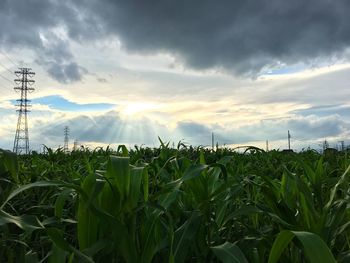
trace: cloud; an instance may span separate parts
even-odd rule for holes
[[[50,76],[59,82],[64,84],[69,83],[76,82],[82,80],[84,74],[88,73],[88,71],[84,68],[78,65],[77,63],[73,62],[65,64],[60,64],[52,62],[51,62],[49,63],[48,64],[48,72]]]
[[[338,115],[332,115],[323,117],[312,116],[304,117],[300,116],[295,116],[294,118],[290,118],[271,120],[263,120],[255,124],[243,126],[233,132],[236,139],[236,143],[243,143],[248,141],[265,140],[267,139],[272,140],[282,140],[286,138],[287,130],[290,130],[293,138],[300,141],[309,140],[317,140],[321,138],[334,137],[340,137],[344,135],[349,128],[349,123],[344,122]]]
[[[237,1],[224,0],[219,3],[208,0],[186,1],[157,1],[151,0],[141,1],[87,0],[78,2],[70,0],[64,1],[16,0],[12,1],[2,1],[0,12],[0,43],[9,47],[14,45],[28,47],[58,63],[62,58],[66,61],[69,56],[69,47],[65,47],[68,39],[83,44],[118,37],[124,49],[131,53],[144,54],[168,53],[174,56],[177,61],[197,70],[218,69],[226,72],[253,76],[271,68],[297,64],[301,62],[308,65],[314,65],[346,59],[344,53],[349,48],[350,38],[350,29],[348,25],[348,16],[350,5],[348,1],[311,0],[306,2],[301,0],[291,1],[272,0],[268,1],[241,0]],[[45,34],[48,43],[55,42],[51,47],[45,46]],[[82,79],[72,77],[72,82]]]
[[[309,115],[322,116],[336,115],[340,116],[343,120],[349,120],[350,112],[350,105],[336,104],[334,105],[330,105],[318,106],[310,107],[305,109],[293,111],[292,113],[293,113],[304,116],[311,116]]]
[[[131,145],[136,144],[144,144],[151,145],[157,143],[157,136],[166,137],[168,132],[165,126],[147,118],[140,118],[132,120],[126,120],[121,118],[118,112],[110,111],[102,114],[93,116],[81,115],[74,117],[62,117],[60,122],[52,123],[47,123],[43,125],[40,131],[36,131],[38,137],[42,138],[46,137],[48,141],[61,141],[64,126],[70,126],[70,137],[76,139],[81,142],[94,142],[106,144],[123,143]]]
[[[53,1],[23,0],[17,0],[13,1],[2,1],[2,5],[0,9],[0,32],[2,32],[0,39],[0,45],[2,50],[28,49],[32,51],[36,54],[35,62],[40,65],[44,66],[51,77],[61,83],[69,83],[79,81],[83,78],[81,77],[88,72],[76,63],[74,56],[70,51],[69,40],[65,33],[64,27],[67,26],[66,22],[70,23],[69,27],[74,27],[75,24],[80,24],[79,16],[79,12],[73,8],[69,1]],[[82,30],[85,27],[79,26]]]
[[[148,117],[144,117],[127,119],[122,118],[119,112],[115,111],[110,111],[97,115],[87,115],[81,114],[73,116],[69,114],[55,113],[55,116],[47,120],[40,119],[36,120],[32,120],[33,126],[31,130],[31,140],[33,140],[33,145],[44,143],[52,147],[56,147],[62,145],[63,137],[63,130],[65,126],[69,126],[71,142],[75,139],[82,143],[109,144],[117,144],[138,145],[145,144],[149,146],[155,146],[159,145],[158,136],[164,141],[178,142],[182,140],[192,145],[202,145],[207,146],[211,145],[211,136],[214,132],[215,141],[222,145],[237,145],[254,144],[268,140],[272,143],[282,141],[286,141],[288,129],[292,136],[292,141],[298,143],[302,148],[311,143],[316,144],[322,139],[328,139],[336,141],[347,138],[350,124],[344,121],[337,115],[332,115],[324,117],[319,117],[311,115],[306,117],[298,116],[292,119],[287,118],[283,119],[265,120],[239,127],[227,127],[216,124],[202,124],[195,121],[180,121],[172,128],[163,123],[157,121]],[[277,144],[277,148],[282,146]]]
[[[158,136],[164,141],[177,142],[182,140],[192,145],[211,146],[211,134],[214,133],[216,142],[220,145],[259,145],[264,148],[265,140],[269,140],[271,147],[280,148],[286,147],[287,129],[291,132],[293,145],[299,149],[311,145],[318,148],[318,142],[325,139],[336,142],[349,137],[350,122],[343,119],[337,114],[332,114],[320,117],[312,114],[304,115],[302,111],[286,117],[258,121],[246,122],[238,127],[235,122],[230,125],[217,124],[215,119],[204,124],[195,118],[184,121],[173,120],[175,124],[169,125],[169,118],[161,119],[155,118],[152,112],[142,117],[130,116],[123,116],[121,112],[113,111],[94,113],[48,111],[46,110],[41,111],[37,110],[30,115],[30,144],[32,149],[36,150],[41,148],[42,143],[54,148],[63,145],[63,127],[70,126],[70,142],[77,140],[82,144],[92,144],[96,145],[119,144],[136,145],[159,146]],[[17,119],[15,112],[6,106],[1,110],[0,114],[6,117],[0,127],[0,135],[10,140],[1,143],[1,147],[8,148],[12,147],[11,143]],[[46,101],[52,99],[54,103],[70,103],[58,98],[46,97]],[[34,105],[39,101],[35,98]]]
[[[206,125],[195,122],[189,121],[184,122],[178,122],[175,131],[172,133],[178,135],[175,137],[179,138],[180,137],[186,141],[198,145],[210,145],[211,141],[212,133],[214,132],[216,140],[221,142],[219,143],[224,144],[232,143],[232,139],[230,137],[230,132],[222,132],[225,130],[223,127],[216,125]]]
[[[262,69],[287,64],[294,64],[300,62],[315,64],[324,61],[336,61],[349,46],[350,40],[350,29],[348,25],[348,14],[350,10],[350,3],[346,1],[314,0],[305,2],[301,0],[293,1],[282,1],[278,0],[266,1],[223,1],[219,3],[208,0],[194,1],[119,1],[105,0],[103,1],[86,1],[87,5],[86,12],[91,12],[91,17],[98,18],[105,31],[118,36],[121,40],[123,48],[131,52],[144,54],[164,52],[173,54],[178,59],[190,67],[201,70],[223,67],[226,71],[249,75],[259,73]]]
[[[308,117],[297,116],[292,119],[287,118],[270,120],[263,120],[256,123],[246,125],[239,127],[224,127],[216,124],[206,125],[194,122],[178,122],[174,133],[177,137],[182,136],[191,143],[197,145],[201,144],[206,145],[210,145],[212,132],[214,133],[215,139],[220,145],[227,144],[245,144],[259,141],[264,142],[265,140],[276,141],[287,139],[287,130],[290,130],[293,140],[306,143],[308,141],[317,141],[321,138],[332,138],[346,136],[348,130],[350,126],[349,123],[345,122],[337,115],[325,116],[327,117],[307,116]]]
[[[308,138],[312,139],[321,138],[334,137],[339,136],[345,133],[349,129],[349,125],[345,122],[337,115],[332,115],[325,117],[309,116],[305,118],[300,118],[292,119],[287,122],[287,125],[293,129],[297,135],[302,136],[302,138]]]
[[[108,80],[106,78],[98,77],[97,80],[99,83],[108,83]]]

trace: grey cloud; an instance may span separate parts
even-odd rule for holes
[[[335,1],[326,0],[294,1],[271,0],[267,1],[241,0],[234,1],[224,0],[219,3],[208,0],[182,1],[158,1],[152,0],[140,1],[88,0],[76,2],[71,0],[63,1],[15,0],[17,1],[2,1],[0,24],[1,35],[0,40],[2,44],[29,46],[33,48],[42,47],[42,42],[38,32],[45,32],[57,26],[66,27],[69,38],[82,43],[115,36],[120,38],[123,48],[130,52],[144,54],[164,52],[172,53],[177,59],[190,67],[201,70],[216,68],[239,74],[254,75],[266,68],[282,64],[292,64],[300,62],[311,64],[326,61],[332,61],[342,58],[343,51],[349,47],[350,39],[349,14],[350,2],[345,0]]]
[[[322,117],[332,115],[336,115],[340,116],[343,120],[345,119],[349,119],[350,113],[350,106],[346,105],[338,104],[334,105],[332,105],[318,106],[310,107],[306,109],[294,111],[290,113],[292,113],[304,116],[315,115]]]
[[[306,118],[298,119],[292,119],[288,121],[287,125],[293,129],[297,135],[301,135],[303,139],[304,138],[323,138],[335,136],[339,136],[348,130],[349,125],[344,122],[339,116],[335,115],[324,117],[318,118],[320,117],[311,116]]]
[[[272,81],[257,81],[253,83],[251,87],[241,85],[248,88],[243,88],[237,87],[236,90],[240,88],[239,93],[236,93],[244,102],[249,104],[262,103],[266,104],[271,103],[287,103],[306,104],[314,107],[324,105],[347,104],[350,94],[350,90],[348,87],[348,82],[350,71],[349,67],[337,70],[313,75],[311,70],[305,77],[295,76],[290,76],[284,79]]]
[[[200,145],[211,145],[211,140],[212,134],[214,131],[216,140],[220,141],[220,143],[225,144],[231,143],[232,139],[230,139],[231,136],[222,132],[223,128],[216,125],[211,125],[211,126],[189,121],[185,122],[178,122],[174,133],[176,137],[180,137],[186,141],[193,144]]]
[[[232,132],[234,137],[235,137],[236,143],[241,143],[249,141],[264,140],[268,139],[271,140],[282,140],[286,138],[288,129],[292,134],[293,139],[302,141],[305,140],[318,140],[324,138],[342,136],[349,128],[349,123],[344,122],[338,115],[331,115],[324,117],[318,117],[314,116],[302,117],[301,116],[290,119],[262,120],[258,123],[241,127]]]
[[[82,80],[83,76],[83,75],[87,73],[86,69],[78,65],[77,63],[73,62],[66,64],[61,64],[50,62],[52,63],[48,63],[48,72],[50,76],[58,81],[58,82],[63,83],[69,83],[78,81]]]
[[[108,80],[106,78],[102,78],[101,77],[97,78],[97,81],[101,83],[108,83]]]
[[[83,69],[74,62],[74,57],[70,50],[67,40],[58,34],[53,32],[55,28],[65,26],[65,21],[69,21],[72,26],[79,23],[79,12],[73,8],[69,1],[60,1],[52,0],[48,1],[32,0],[21,0],[9,1],[4,0],[0,9],[0,45],[1,49],[6,51],[11,49],[28,48],[34,51],[37,55],[36,63],[47,67],[48,74],[60,82],[64,83],[81,80],[84,70],[77,71],[78,68]],[[60,68],[61,72],[52,72],[54,68]]]
[[[331,115],[324,117],[318,117],[314,116],[302,117],[300,116],[293,119],[286,119],[264,120],[257,123],[236,128],[226,128],[216,125],[205,125],[194,122],[181,122],[177,124],[176,133],[194,144],[205,144],[210,145],[211,141],[211,133],[214,132],[215,140],[221,144],[245,144],[249,142],[271,140],[269,141],[284,140],[287,136],[287,130],[290,130],[293,140],[300,141],[317,141],[329,137],[340,137],[346,134],[350,126],[349,123],[344,122],[338,115]]]
[[[265,67],[274,66],[280,63],[294,64],[301,61],[307,63],[325,59],[331,60],[340,56],[342,52],[349,46],[350,40],[349,16],[350,2],[344,0],[338,1],[320,0],[304,1],[300,0],[290,1],[271,0],[267,1],[242,0],[234,1],[226,0],[219,3],[207,0],[189,1],[119,1],[106,0],[102,1],[86,1],[88,6],[94,13],[94,17],[99,17],[106,31],[114,33],[120,37],[124,48],[132,52],[142,53],[163,52],[170,52],[174,54],[188,66],[198,69],[223,68],[228,71],[233,71],[240,74],[255,74],[259,72]]]

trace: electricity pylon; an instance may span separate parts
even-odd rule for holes
[[[66,152],[67,153],[69,149],[68,147],[69,139],[69,127],[67,126],[65,126],[64,131],[64,149],[63,147],[64,152]]]
[[[29,141],[28,122],[27,113],[31,111],[28,109],[31,105],[30,104],[30,100],[27,100],[28,92],[33,92],[34,88],[29,86],[34,85],[35,81],[31,79],[35,74],[30,68],[19,68],[19,71],[15,71],[15,73],[18,78],[14,80],[17,85],[14,90],[20,92],[21,96],[20,99],[15,100],[19,103],[15,106],[17,106],[18,118],[16,132],[14,141],[13,152],[19,154],[23,153],[25,154],[29,154]]]

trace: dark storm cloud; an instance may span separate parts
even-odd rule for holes
[[[221,68],[243,74],[257,74],[263,67],[272,66],[280,62],[290,64],[302,61],[306,63],[321,59],[332,59],[336,56],[341,56],[341,52],[350,45],[350,31],[349,22],[350,2],[345,0],[336,1],[326,0],[292,1],[270,0],[266,1],[244,0],[225,0],[217,2],[208,0],[186,1],[158,1],[154,0],[140,1],[119,1],[106,0],[102,1],[86,1],[96,17],[100,17],[101,22],[107,32],[114,33],[120,37],[124,48],[131,52],[148,53],[164,51],[173,53],[188,66],[198,69]]]
[[[66,21],[70,23],[69,28],[75,25],[79,25],[83,22],[79,17],[79,12],[73,8],[68,1],[63,1],[17,0],[13,1],[3,0],[0,6],[0,48],[5,51],[24,48],[28,48],[35,52],[37,56],[35,61],[46,68],[50,76],[62,83],[72,82],[81,80],[83,75],[86,71],[74,61],[74,57],[70,50],[68,41],[58,34],[54,32],[54,29],[60,26],[64,27],[67,26]]]
[[[171,53],[181,62],[190,67],[201,70],[216,68],[237,74],[254,75],[260,72],[263,68],[275,66],[280,63],[292,64],[297,62],[314,63],[342,58],[343,51],[349,46],[350,40],[349,14],[350,10],[350,2],[346,0],[333,1],[329,0],[290,1],[272,0],[238,0],[234,1],[226,0],[221,1],[199,0],[160,1],[152,0],[138,1],[92,0],[72,1],[10,0],[2,0],[0,7],[0,42],[8,47],[12,45],[31,47],[39,52],[44,45],[39,33],[44,33],[57,26],[63,26],[67,31],[68,37],[82,43],[117,36],[121,41],[123,48],[130,52],[144,54],[164,52]],[[67,50],[61,49],[61,54],[69,54]],[[46,51],[46,56],[50,56],[50,52]],[[57,61],[57,55],[51,54]],[[61,48],[56,45],[55,50]]]

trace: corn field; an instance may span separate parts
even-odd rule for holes
[[[68,154],[60,150],[47,149],[47,154],[33,153],[27,156],[17,156],[8,151],[0,150],[0,262],[125,262],[130,263],[171,262],[255,262],[284,262],[350,262],[350,219],[349,182],[350,159],[346,152],[323,154],[312,151],[297,153],[287,153],[276,151],[265,152],[253,146],[241,154],[228,149],[209,150],[204,148],[187,147],[180,143],[176,150],[164,143],[157,149],[135,147],[132,151],[121,145],[116,151],[99,149],[92,151],[81,149]]]

